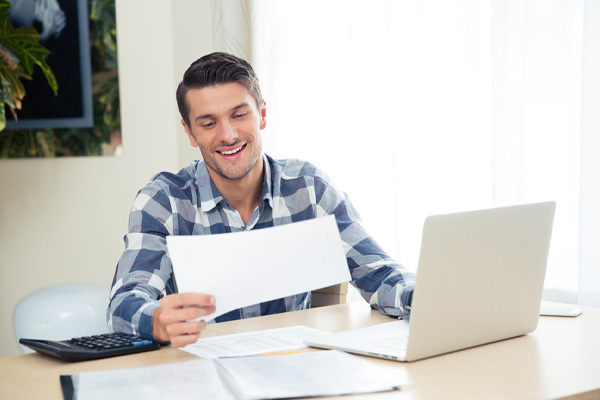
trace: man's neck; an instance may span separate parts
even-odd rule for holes
[[[240,215],[245,226],[259,203],[264,179],[264,165],[262,157],[247,175],[240,179],[231,180],[222,177],[208,167],[209,174],[218,191]]]

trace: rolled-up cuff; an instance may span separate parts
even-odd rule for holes
[[[155,310],[159,307],[160,303],[152,301],[148,304],[143,310],[141,315],[140,315],[138,327],[138,335],[145,339],[154,340],[153,333],[152,319]]]

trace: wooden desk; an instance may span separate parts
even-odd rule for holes
[[[577,318],[541,317],[538,328],[533,334],[411,363],[403,363],[367,358],[409,377],[415,383],[401,391],[342,397],[346,399],[506,399],[600,399],[600,308],[584,308],[584,313]],[[0,358],[0,399],[63,399],[58,376],[86,371],[146,366],[192,360],[195,356],[171,347],[167,347],[157,351],[88,362],[67,363],[34,353]],[[385,322],[390,319],[372,310],[363,302],[352,303],[211,325],[203,332],[204,337],[289,326],[304,325],[333,332]]]

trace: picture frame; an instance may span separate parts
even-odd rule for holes
[[[11,8],[8,14],[14,26],[34,26],[40,33],[40,42],[51,51],[45,59],[56,77],[58,84],[58,93],[55,97],[44,76],[36,66],[31,81],[23,81],[26,92],[21,109],[16,111],[17,121],[11,113],[7,113],[7,129],[19,130],[35,129],[89,128],[94,126],[92,87],[92,74],[89,38],[89,21],[87,0],[10,0]],[[36,2],[43,4],[44,8],[40,7],[34,7]]]

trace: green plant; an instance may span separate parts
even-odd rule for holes
[[[7,14],[12,5],[6,0],[0,0],[0,79],[1,83],[0,96],[0,131],[4,130],[6,123],[5,104],[16,118],[15,109],[20,109],[21,101],[26,94],[21,79],[30,79],[34,71],[34,66],[38,66],[44,74],[52,90],[57,93],[58,85],[53,72],[44,59],[50,51],[39,43],[39,35],[35,28],[29,27],[14,28]]]
[[[103,145],[120,142],[121,129],[117,56],[115,0],[88,0],[90,39],[90,48],[92,71],[92,89],[94,113],[94,128],[17,130],[6,130],[0,133],[0,158],[43,157],[98,155],[103,154]]]

